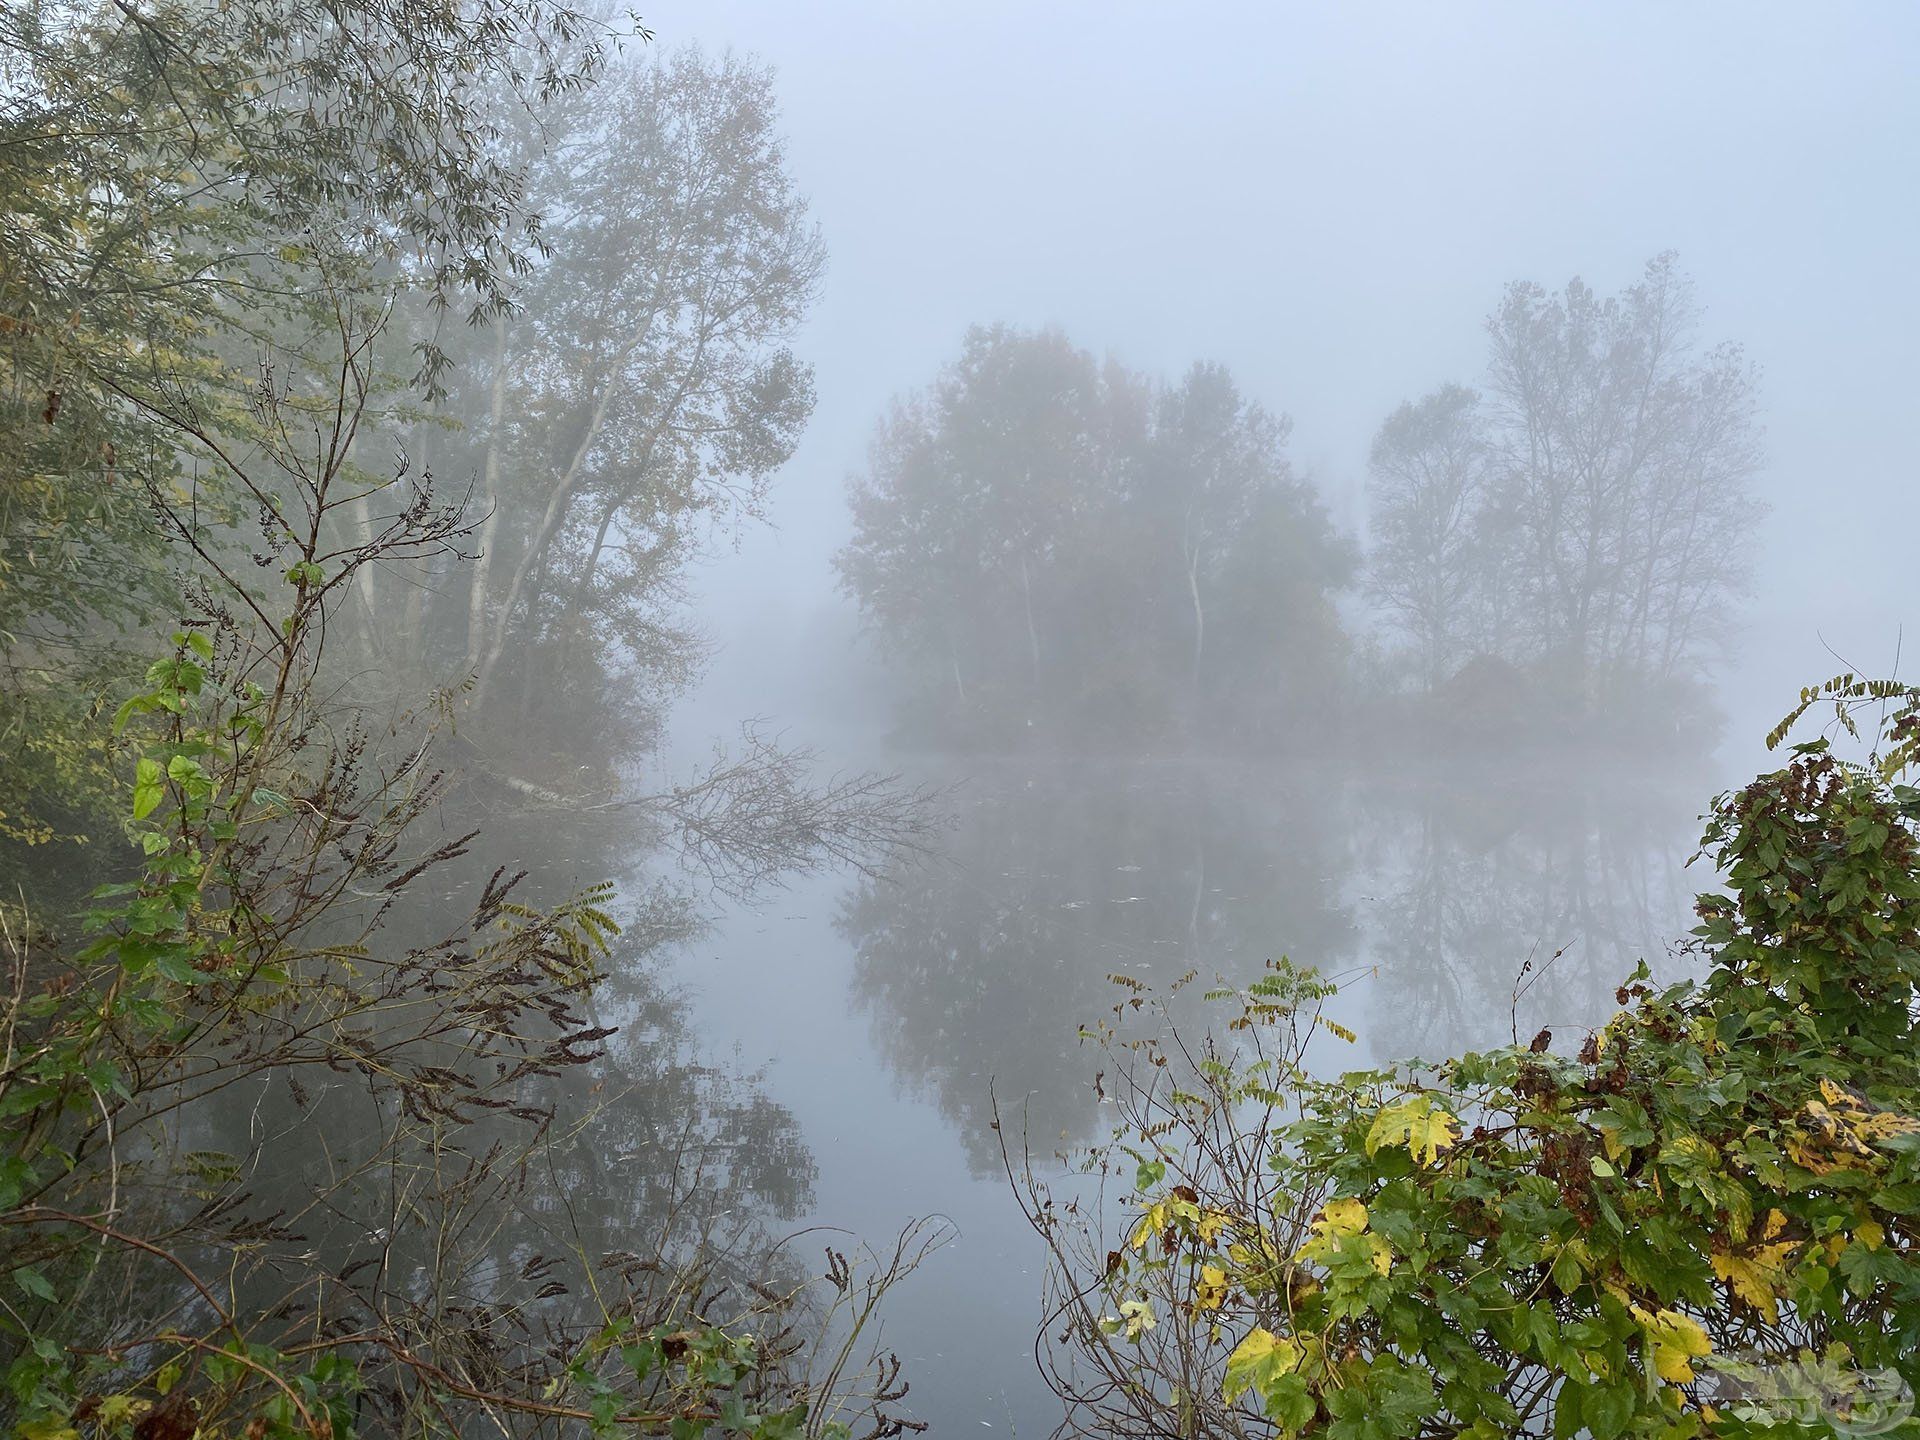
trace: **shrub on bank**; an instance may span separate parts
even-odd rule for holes
[[[1817,700],[1831,700],[1846,731],[1867,705],[1884,712],[1870,759],[1850,764],[1823,738],[1794,746],[1787,765],[1714,802],[1701,847],[1724,884],[1699,898],[1691,948],[1706,962],[1703,978],[1657,987],[1644,964],[1616,993],[1622,1010],[1565,1056],[1545,1030],[1530,1045],[1317,1079],[1303,1065],[1331,986],[1282,960],[1248,988],[1215,992],[1231,1011],[1226,1036],[1191,1045],[1174,1033],[1130,1041],[1118,1024],[1088,1032],[1116,1053],[1123,1130],[1091,1157],[1090,1173],[1133,1181],[1123,1230],[1109,1238],[1100,1205],[1059,1201],[1028,1171],[1023,1196],[1054,1257],[1048,1371],[1086,1426],[1110,1432],[1197,1435],[1323,1434],[1341,1440],[1419,1436],[1594,1435],[1920,1434],[1910,1397],[1920,1377],[1920,1065],[1914,1024],[1920,955],[1920,791],[1904,783],[1920,731],[1920,693],[1847,676],[1807,693],[1772,743]]]

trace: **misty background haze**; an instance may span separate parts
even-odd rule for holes
[[[867,756],[893,725],[895,695],[832,565],[851,533],[845,494],[891,401],[930,385],[976,323],[1059,329],[1075,345],[1172,382],[1201,360],[1225,364],[1246,398],[1292,420],[1286,453],[1344,533],[1366,542],[1369,446],[1392,409],[1445,383],[1486,384],[1486,319],[1514,279],[1618,294],[1668,249],[1695,283],[1702,343],[1737,342],[1757,369],[1761,460],[1751,582],[1712,685],[1726,721],[1705,777],[1654,788],[1623,824],[1606,805],[1539,825],[1565,799],[1494,801],[1387,866],[1406,888],[1346,882],[1365,924],[1436,918],[1419,896],[1470,891],[1448,939],[1413,925],[1393,982],[1347,1013],[1376,1056],[1502,1038],[1519,952],[1572,942],[1603,1009],[1611,974],[1683,933],[1697,876],[1684,868],[1705,796],[1761,763],[1761,737],[1803,685],[1845,668],[1890,670],[1920,599],[1910,395],[1920,367],[1920,296],[1911,261],[1920,208],[1920,88],[1911,83],[1920,16],[1902,7],[1193,6],[841,6],[828,13],[740,2],[650,11],[662,36],[750,50],[775,67],[789,155],[831,252],[820,297],[794,345],[816,367],[817,407],[760,525],[691,572],[691,605],[716,651],[668,732],[683,747],[743,714],[766,715],[836,758]],[[815,1057],[774,1063],[822,1158],[818,1214],[884,1220],[921,1201],[956,1215],[962,1236],[896,1316],[894,1336],[926,1361],[916,1394],[928,1413],[1018,1429],[1049,1423],[1045,1400],[1019,1360],[1021,1311],[996,1277],[1032,1264],[978,1168],[989,1136],[963,1123],[974,1165],[919,1138],[933,1120],[914,1095],[976,1118],[989,1079],[1017,1095],[1038,1075],[1016,1035],[1038,1029],[1030,991],[976,1022],[944,989],[918,999],[942,1018],[932,1034],[893,1014],[847,1016],[829,895],[806,889],[728,922],[680,973],[706,995],[752,985],[765,1003],[708,1022],[749,1057],[779,1055],[792,1024],[823,1041]],[[1333,966],[1351,958],[1352,911],[1298,907],[1250,945]],[[1501,906],[1515,866],[1622,909],[1621,919],[1568,925]],[[927,883],[977,893],[1037,868],[990,833]],[[1140,958],[1138,925],[1079,967],[1087,987],[1061,1011],[1097,1012],[1100,973]],[[1436,945],[1482,976],[1477,1000],[1424,988]],[[1037,928],[1033,965],[1079,949],[1079,911]],[[1273,817],[1282,856],[1322,833],[1297,795]],[[878,1100],[855,1053],[868,1043],[891,1058],[907,1092]],[[1126,899],[1139,886],[1065,883],[1050,904]],[[1058,862],[1113,822],[1070,810]],[[1369,625],[1367,602],[1351,591],[1340,602],[1350,625]],[[893,903],[925,917],[939,902],[912,889]],[[999,1044],[955,1050],[952,1034],[996,1032]],[[1393,939],[1361,957],[1393,965]],[[1056,1032],[1039,1054],[1073,1048]]]
[[[1920,589],[1905,540],[1920,512],[1904,415],[1920,339],[1920,298],[1909,272],[1920,165],[1909,142],[1920,116],[1909,73],[1920,21],[1901,7],[1544,10],[1537,7],[1127,7],[837,7],[830,16],[735,3],[649,13],[663,40],[748,49],[775,67],[789,157],[831,250],[822,293],[795,346],[815,367],[819,402],[796,454],[777,480],[770,520],[693,575],[696,614],[718,650],[674,733],[684,740],[741,714],[768,714],[826,740],[886,723],[849,601],[835,594],[830,558],[849,534],[843,493],[889,400],[928,382],[976,321],[1059,327],[1077,344],[1167,377],[1202,359],[1225,363],[1246,395],[1294,422],[1288,452],[1346,531],[1365,537],[1366,452],[1383,417],[1443,381],[1482,382],[1486,318],[1510,279],[1558,287],[1578,275],[1604,296],[1635,281],[1649,256],[1671,248],[1696,283],[1706,337],[1738,341],[1760,371],[1764,503],[1752,593],[1719,681],[1730,772],[1738,774],[1797,687],[1845,667],[1888,670]]]

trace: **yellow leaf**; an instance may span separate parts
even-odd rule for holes
[[[1169,1216],[1168,1207],[1165,1202],[1158,1202],[1144,1213],[1134,1229],[1130,1242],[1132,1248],[1137,1251],[1144,1249],[1149,1239],[1163,1232],[1167,1227]]]
[[[1817,1176],[1823,1176],[1841,1167],[1844,1161],[1836,1162],[1829,1155],[1797,1135],[1790,1135],[1786,1142],[1786,1149],[1789,1156],[1797,1165]]]
[[[1862,1101],[1828,1080],[1819,1081],[1823,1099],[1808,1100],[1797,1117],[1795,1130],[1787,1139],[1787,1149],[1796,1163],[1818,1175],[1842,1168],[1863,1168],[1862,1162],[1872,1162],[1877,1158],[1872,1146],[1899,1137],[1920,1133],[1920,1121],[1891,1111],[1872,1110]]]
[[[1796,1241],[1779,1239],[1787,1219],[1778,1209],[1770,1209],[1760,1225],[1753,1244],[1738,1255],[1717,1245],[1710,1259],[1715,1275],[1730,1286],[1738,1296],[1752,1306],[1771,1324],[1778,1324],[1778,1300],[1787,1287],[1787,1266],[1798,1245]]]
[[[1869,1142],[1883,1142],[1890,1139],[1920,1133],[1920,1121],[1889,1111],[1879,1111],[1861,1120],[1853,1127],[1860,1137]]]
[[[1357,1234],[1367,1229],[1368,1213],[1365,1204],[1356,1198],[1338,1198],[1328,1202],[1311,1226],[1315,1231],[1324,1234]]]
[[[1289,1373],[1297,1367],[1303,1352],[1298,1342],[1289,1337],[1278,1337],[1263,1328],[1255,1327],[1240,1343],[1229,1358],[1229,1364],[1233,1361],[1274,1360],[1278,1374]]]
[[[1311,1223],[1312,1238],[1300,1247],[1295,1258],[1299,1261],[1326,1261],[1345,1250],[1351,1241],[1364,1246],[1368,1262],[1378,1274],[1389,1274],[1393,1256],[1392,1247],[1385,1237],[1367,1232],[1368,1216],[1366,1206],[1358,1199],[1347,1197],[1329,1201]]]
[[[1221,1266],[1210,1262],[1202,1265],[1200,1277],[1194,1289],[1193,1311],[1196,1316],[1203,1312],[1219,1309],[1224,1304],[1229,1288],[1227,1271]]]
[[[1257,1383],[1263,1389],[1277,1379],[1298,1369],[1305,1352],[1300,1344],[1290,1337],[1279,1337],[1262,1328],[1256,1327],[1248,1333],[1228,1358],[1223,1385],[1223,1397],[1229,1405]]]
[[[1712,1352],[1711,1340],[1696,1321],[1668,1308],[1652,1314],[1635,1304],[1631,1311],[1645,1330],[1652,1349],[1655,1370],[1661,1379],[1671,1384],[1690,1384],[1696,1379],[1691,1362]]]
[[[1730,1284],[1735,1293],[1758,1311],[1770,1325],[1778,1323],[1778,1293],[1785,1280],[1784,1267],[1773,1251],[1791,1252],[1794,1247],[1790,1245],[1769,1247],[1744,1257],[1715,1252],[1711,1257],[1712,1268],[1719,1279]]]
[[[1434,1163],[1442,1150],[1453,1147],[1458,1137],[1458,1125],[1453,1116],[1435,1105],[1431,1095],[1422,1093],[1381,1109],[1369,1130],[1365,1144],[1366,1152],[1371,1155],[1384,1145],[1405,1145],[1422,1165]]]

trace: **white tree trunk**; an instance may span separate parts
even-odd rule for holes
[[[507,351],[507,321],[497,321],[491,386],[489,431],[480,497],[485,515],[478,532],[478,553],[471,573],[467,627],[467,648],[463,670],[468,674],[475,674],[486,630],[490,570],[497,539],[499,520],[498,481]]]

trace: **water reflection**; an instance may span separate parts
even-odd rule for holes
[[[1348,979],[1340,1007],[1375,1060],[1527,1040],[1541,1024],[1577,1028],[1610,1014],[1614,989],[1641,956],[1669,971],[1668,945],[1685,931],[1691,891],[1682,870],[1694,837],[1694,808],[1666,799],[1690,787],[1635,785],[1616,775],[1534,785],[1494,776],[1439,775],[1350,782],[1325,770],[1174,763],[990,773],[967,782],[952,842],[939,857],[854,886],[837,923],[853,950],[852,989],[870,1016],[876,1051],[897,1080],[936,1099],[980,1175],[998,1169],[1000,1143],[991,1126],[989,1084],[1005,1108],[1022,1106],[1035,1149],[1089,1137],[1100,1104],[1091,1052],[1078,1042],[1078,1027],[1110,1014],[1117,971],[1163,986],[1188,969],[1242,980],[1276,954]],[[1179,1002],[1197,1014],[1203,1003],[1195,986]]]
[[[314,1126],[332,1142],[310,1172],[249,1176],[236,1218],[282,1225],[363,1265],[348,1277],[367,1309],[435,1302],[434,1323],[538,1328],[580,1303],[601,1256],[622,1256],[626,1281],[644,1288],[654,1255],[736,1257],[750,1280],[778,1237],[816,1220],[881,1235],[933,1207],[954,1214],[963,1238],[944,1263],[888,1299],[888,1342],[907,1356],[919,1419],[1044,1431],[1058,1418],[1028,1351],[1036,1281],[1028,1235],[1001,1182],[991,1099],[1022,1120],[1037,1156],[1104,1131],[1098,1060],[1077,1029],[1111,1014],[1119,972],[1163,987],[1187,970],[1245,978],[1278,953],[1349,978],[1337,1015],[1362,1035],[1337,1063],[1439,1054],[1605,1016],[1617,981],[1642,954],[1658,962],[1686,927],[1697,781],[1632,781],[1602,768],[1556,764],[1557,779],[1459,769],[1360,775],[1328,766],[1171,762],[989,765],[926,778],[959,784],[937,853],[767,905],[690,889],[647,826],[496,815],[492,828],[538,865],[525,899],[542,904],[599,875],[619,876],[622,936],[592,1022],[614,1028],[601,1059],[544,1081],[555,1115],[590,1115],[524,1167],[491,1143],[515,1127],[492,1119],[447,1136],[434,1174],[390,1165],[346,1192],[328,1179],[390,1132],[348,1081],[320,1112],[278,1095],[234,1110],[235,1132],[206,1146],[243,1157],[257,1148],[252,1127]],[[383,1240],[392,1194],[433,1181],[471,1225],[445,1254],[394,1250]],[[531,1280],[576,1287],[507,1318],[491,1309]],[[1182,1019],[1200,1025],[1203,985],[1181,993]],[[419,943],[396,912],[385,933],[392,944]],[[840,998],[850,995],[862,1016],[847,1033]],[[486,877],[441,877],[462,895]]]
[[[654,839],[643,826],[522,814],[512,836],[524,854],[549,861],[510,892],[516,905],[548,906],[568,893],[572,869],[626,872],[606,904],[621,927],[602,959],[603,985],[555,974],[547,1028],[567,1041],[555,1048],[537,1025],[518,1065],[481,1063],[452,1030],[390,1049],[379,1027],[413,1023],[403,1006],[373,1017],[364,1033],[334,1037],[340,1051],[364,1061],[275,1073],[187,1116],[180,1142],[197,1185],[186,1199],[192,1231],[217,1254],[232,1252],[234,1284],[295,1324],[387,1323],[411,1335],[456,1336],[462,1363],[485,1384],[555,1348],[558,1334],[618,1312],[675,1324],[696,1311],[720,1320],[792,1291],[805,1277],[777,1242],[813,1206],[818,1167],[795,1116],[750,1065],[716,1054],[697,1030],[692,999],[668,972],[670,955],[705,931],[705,906],[681,881],[650,866]],[[428,871],[431,882],[385,906],[372,940],[385,952],[435,958],[449,921],[499,882],[491,857],[463,856]],[[288,1279],[316,1260],[326,1280],[319,1288]],[[479,931],[457,948],[485,943]]]
[[[1361,824],[1374,835],[1359,874],[1372,898],[1366,907],[1367,957],[1377,969],[1370,990],[1368,1038],[1376,1057],[1442,1056],[1466,1049],[1528,1041],[1543,1026],[1575,1032],[1611,1013],[1616,986],[1641,958],[1665,975],[1678,968],[1671,950],[1689,926],[1694,877],[1684,869],[1699,829],[1691,796],[1704,788],[1647,784],[1604,771],[1556,784],[1447,780],[1374,795]]]
[[[1346,834],[1338,790],[1309,777],[1273,777],[1258,791],[1235,769],[1194,763],[987,776],[966,785],[958,830],[944,855],[857,886],[842,907],[838,927],[855,949],[852,985],[873,1018],[874,1043],[895,1075],[933,1094],[959,1134],[977,1174],[997,1170],[1000,1155],[989,1112],[989,1079],[1004,1105],[1022,1107],[1035,1146],[1085,1138],[1100,1101],[1077,1028],[1106,1016],[1116,997],[1111,972],[1166,983],[1190,967],[1207,974],[1245,971],[1273,954],[1311,955],[1339,969],[1356,950],[1353,911],[1339,896]]]

